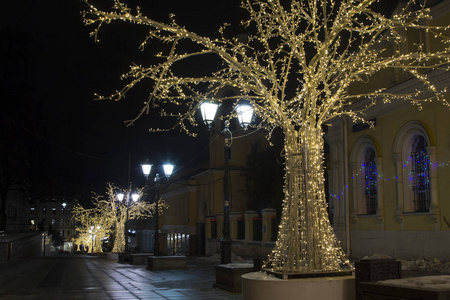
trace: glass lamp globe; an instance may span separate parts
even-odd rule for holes
[[[171,176],[173,171],[174,165],[170,164],[164,164],[163,166],[164,172],[166,177],[170,177]]]
[[[253,113],[254,111],[252,106],[248,104],[240,104],[236,106],[236,111],[238,115],[238,119],[240,124],[243,128],[247,128],[248,124],[249,126],[251,122],[253,117]]]
[[[136,193],[133,193],[132,195],[132,199],[134,202],[138,201],[139,197],[140,196]]]
[[[209,125],[213,123],[215,118],[215,117],[219,104],[206,100],[200,104],[200,109],[202,117],[203,120],[205,124]]]
[[[123,201],[125,195],[123,193],[119,193],[118,192],[117,197],[120,202]]]
[[[148,177],[151,171],[152,166],[153,165],[147,162],[143,164],[141,164],[141,167],[144,175],[147,177]]]

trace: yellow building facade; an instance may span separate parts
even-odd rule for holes
[[[342,118],[333,120],[326,136],[326,141],[331,149],[328,159],[328,178],[330,193],[330,203],[335,231],[344,248],[351,257],[360,258],[378,253],[404,259],[417,258],[450,260],[450,206],[450,108],[439,102],[425,103],[422,110],[405,101],[400,101],[374,106],[367,111],[366,119],[373,121],[374,127],[370,128],[363,124],[354,124],[350,119]],[[366,84],[351,87],[357,92],[382,87],[389,87],[388,93],[403,93],[422,88],[417,80],[408,79],[405,74],[385,71]],[[390,49],[390,51],[413,51],[413,43],[422,44],[427,50],[436,48],[431,35],[423,31],[411,31],[403,33],[408,36],[408,44],[401,49]],[[430,8],[436,24],[447,25],[450,18],[450,1],[442,1]],[[438,89],[448,88],[450,84],[450,72],[438,70],[427,74]],[[356,110],[361,108],[369,102],[363,100],[351,105]],[[445,98],[450,102],[450,93]]]
[[[167,203],[169,207],[160,218],[160,225],[162,237],[161,245],[166,244],[163,248],[163,252],[167,254],[187,254],[212,255],[220,251],[220,239],[222,235],[224,203],[224,166],[225,162],[224,139],[220,132],[222,128],[217,124],[216,133],[211,134],[208,149],[208,156],[205,167],[198,166],[194,167],[195,171],[189,170],[190,175],[188,180],[179,180],[184,174],[174,174],[171,178],[171,184],[162,192],[161,196]],[[269,144],[266,138],[267,132],[260,130],[243,130],[236,120],[231,120],[230,129],[233,134],[230,154],[228,158],[229,178],[230,228],[233,241],[233,252],[237,253],[246,247],[245,240],[252,238],[253,230],[252,226],[254,219],[263,223],[262,219],[270,219],[276,212],[259,212],[247,211],[247,199],[245,193],[245,183],[244,170],[246,166],[248,157],[253,149],[263,150],[267,148]],[[260,234],[266,236],[270,233],[270,226],[266,225],[266,230]],[[239,231],[246,231],[243,238],[237,235]],[[245,230],[246,218],[248,228]],[[273,244],[267,245],[270,250]],[[257,242],[260,247],[261,242]]]

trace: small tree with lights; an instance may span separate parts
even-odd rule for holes
[[[118,201],[117,195],[120,190],[112,184],[108,182],[106,193],[106,197],[93,193],[92,202],[93,208],[84,208],[78,204],[72,209],[72,215],[76,223],[76,228],[78,235],[77,244],[89,245],[94,252],[102,252],[100,238],[114,236],[114,243],[112,252],[125,252],[125,223],[127,219],[127,208],[128,209],[128,220],[137,219],[149,218],[153,216],[155,209],[155,203],[150,203],[143,201],[137,201],[131,204],[127,207],[127,204]],[[159,209],[160,214],[168,207],[164,200],[160,200]],[[143,189],[138,189],[136,194],[143,196]]]
[[[154,130],[166,130],[178,127],[189,134],[193,134],[191,128],[196,125],[195,115],[201,102],[208,98],[219,102],[244,99],[250,102],[261,121],[256,127],[267,129],[269,133],[278,126],[284,132],[285,175],[284,200],[277,242],[266,264],[266,269],[286,275],[294,274],[339,272],[351,266],[335,236],[328,219],[324,185],[323,152],[323,128],[331,118],[347,116],[358,122],[365,122],[363,111],[374,105],[391,101],[406,100],[419,107],[424,101],[437,100],[448,105],[443,96],[444,91],[437,90],[429,80],[426,71],[439,69],[448,70],[449,50],[448,26],[432,26],[430,11],[421,1],[406,1],[391,18],[372,9],[377,0],[292,0],[285,4],[278,0],[242,0],[242,6],[250,17],[243,23],[248,33],[245,39],[226,36],[226,24],[219,29],[219,39],[201,36],[178,25],[174,15],[167,24],[146,17],[138,7],[134,11],[121,1],[115,0],[112,11],[100,11],[88,0],[89,9],[84,12],[85,24],[95,26],[92,34],[97,40],[100,27],[112,21],[124,21],[147,27],[148,33],[140,47],[144,48],[149,40],[155,39],[171,47],[157,55],[158,63],[150,66],[132,65],[130,71],[122,76],[129,83],[110,96],[98,96],[99,99],[122,100],[128,91],[145,79],[153,82],[146,102],[131,124],[151,109],[159,109],[162,116],[176,118],[176,126]],[[392,94],[382,87],[358,94],[351,92],[351,85],[368,82],[381,71],[388,69],[398,70],[423,83],[423,88],[403,94]],[[177,73],[176,64],[196,57],[214,55],[221,60],[221,68],[215,72],[202,76]],[[441,44],[440,50],[428,50],[418,43],[413,50],[405,51],[406,30],[421,31]],[[362,111],[352,111],[348,105],[363,99],[370,99]],[[240,91],[238,96],[222,97],[220,91],[228,86]],[[177,107],[173,112],[169,111],[171,105]],[[185,49],[186,42],[194,45]],[[395,51],[386,51],[388,45]],[[228,117],[233,117],[234,111]]]
[[[101,241],[102,238],[107,236],[110,234],[110,230],[105,223],[105,219],[96,213],[95,209],[83,209],[81,206],[77,205],[74,208],[74,212],[77,214],[74,217],[76,224],[75,228],[77,233],[77,236],[74,242],[77,246],[83,245],[84,250],[91,252],[102,252]]]

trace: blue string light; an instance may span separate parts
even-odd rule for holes
[[[351,181],[350,184],[345,186],[344,190],[340,192],[337,194],[334,194],[330,192],[329,193],[330,198],[334,198],[339,199],[339,198],[338,194],[344,194],[345,193],[345,189],[349,189],[349,185],[353,184],[353,180],[361,174],[362,174],[363,169],[363,165],[361,165],[361,167],[357,173],[351,177]],[[450,161],[439,163],[430,163],[429,159],[427,154],[427,167],[442,168],[449,167],[450,163]],[[399,177],[397,176],[385,177],[381,176],[377,171],[377,178],[385,182],[395,181],[399,179]],[[411,156],[410,158],[404,166],[403,164],[403,171],[405,171],[409,165],[412,160]],[[428,182],[429,182],[429,177],[427,178]]]

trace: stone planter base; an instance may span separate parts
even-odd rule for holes
[[[118,262],[121,263],[129,263],[131,259],[130,254],[129,252],[122,252],[118,253]]]
[[[161,270],[182,269],[187,269],[187,257],[185,256],[147,256],[147,263],[148,267],[146,267],[150,270]]]
[[[369,282],[375,282],[383,280],[393,279],[397,279],[401,278],[402,271],[400,261],[396,261],[395,259],[367,259],[355,263],[355,274],[356,286],[357,300],[362,300],[362,297],[360,289],[360,283]]]
[[[243,300],[255,300],[253,299],[264,300],[280,299],[287,300],[320,300],[324,299],[329,300],[356,300],[355,285],[355,280],[354,276],[344,276],[332,277],[312,278],[290,279],[282,279],[269,276],[264,272],[254,272],[248,274],[242,275],[242,286]]]
[[[150,255],[150,253],[135,253],[130,255],[130,264],[135,265],[145,265],[148,263],[147,259]]]
[[[446,275],[439,276],[432,276],[418,277],[380,281],[371,283],[368,282],[360,283],[361,300],[402,300],[406,299],[423,300],[433,300],[450,299],[450,276]]]
[[[235,264],[231,263],[229,264],[215,265],[216,275],[216,282],[213,286],[216,288],[218,288],[229,291],[234,293],[238,293],[242,291],[242,286],[241,275],[248,273],[253,272],[253,264]]]
[[[109,252],[105,254],[107,255],[106,256],[108,260],[116,260],[117,262],[118,258],[118,253],[115,253]]]

